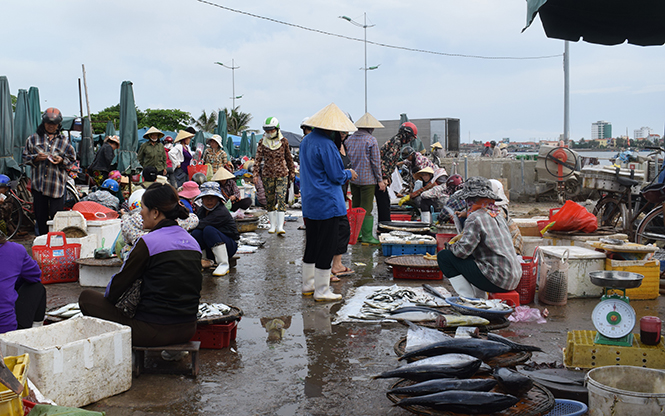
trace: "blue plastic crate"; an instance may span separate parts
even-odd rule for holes
[[[408,255],[417,254],[436,254],[436,244],[382,244],[382,254],[387,257],[392,256]]]

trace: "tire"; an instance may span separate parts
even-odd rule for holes
[[[66,186],[65,193],[65,207],[67,210],[71,210],[74,205],[78,202],[80,202],[80,199],[78,193],[74,188],[73,190],[70,186]]]
[[[20,203],[13,194],[9,193],[4,201],[0,206],[0,234],[5,235],[7,239],[13,238],[20,229],[22,221],[22,209]]]
[[[598,227],[610,228],[614,228],[625,232],[629,231],[628,210],[625,204],[616,198],[609,196],[611,197],[605,197],[598,201],[593,212],[597,219]]]
[[[644,219],[640,223],[637,229],[635,237],[635,242],[639,244],[646,244],[653,243],[661,248],[665,248],[665,222],[663,216],[662,206],[659,206],[648,213]]]

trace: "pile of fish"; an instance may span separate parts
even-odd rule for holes
[[[216,317],[227,315],[231,312],[232,308],[229,306],[222,303],[204,303],[199,304],[197,316],[197,320],[203,320]]]
[[[261,239],[258,233],[252,232],[241,233],[240,237],[239,244],[252,246],[259,247],[263,246],[265,244],[265,240]]]
[[[509,311],[513,309],[502,300],[500,299],[483,299],[467,298],[460,295],[456,304],[459,305],[481,309],[496,311]]]
[[[533,383],[531,379],[515,371],[505,368],[497,368],[492,371],[483,361],[514,351],[541,351],[538,347],[516,343],[498,335],[488,334],[488,339],[470,338],[454,338],[444,335],[443,340],[430,343],[422,347],[413,349],[401,356],[398,360],[406,360],[418,357],[427,357],[377,375],[372,378],[403,378],[417,383],[393,388],[387,393],[410,397],[403,398],[395,404],[402,407],[415,405],[443,411],[470,414],[485,414],[499,412],[514,405],[533,388]],[[470,378],[483,373],[488,374],[483,378]]]
[[[434,312],[441,313],[431,307],[446,306],[445,300],[441,298],[437,298],[426,293],[420,294],[411,289],[394,285],[390,287],[377,290],[367,295],[365,300],[358,313],[350,317],[358,319],[383,319],[388,318],[395,319],[399,319],[399,317],[388,316],[394,311],[404,306],[413,307],[421,307],[426,308],[419,311],[427,314]],[[422,315],[423,320],[434,320],[436,316],[430,315]]]
[[[381,234],[381,239],[382,243],[397,244],[409,242],[410,243],[429,243],[431,242],[435,243],[435,239],[431,236],[427,236],[404,231],[392,231],[389,233],[385,233]]]
[[[47,317],[57,318],[62,319],[67,319],[82,316],[82,312],[81,311],[78,302],[74,303],[71,303],[63,306],[57,309],[47,312],[46,313]]]

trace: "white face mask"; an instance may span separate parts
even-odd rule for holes
[[[152,142],[156,142],[159,140],[156,138],[151,137],[150,140]]]
[[[266,134],[269,138],[273,139],[277,137],[278,133],[277,134],[277,130],[273,130],[272,132],[266,132]]]

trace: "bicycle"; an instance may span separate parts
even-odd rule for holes
[[[32,195],[30,189],[30,180],[25,174],[25,164],[21,164],[21,173],[18,179],[10,182],[10,186],[5,199],[0,206],[1,220],[4,226],[0,231],[9,239],[13,238],[19,231],[22,226],[35,228],[35,221]]]
[[[642,182],[634,179],[634,170],[629,178],[620,176],[620,168],[616,168],[614,181],[607,186],[612,189],[605,189],[605,193],[598,202],[593,212],[597,219],[599,228],[610,228],[626,233],[630,240],[642,244],[652,243],[658,241],[663,241],[665,246],[665,229],[661,233],[657,224],[658,218],[662,219],[663,208],[662,204],[665,200],[665,184],[659,183],[654,183],[665,167],[665,163],[648,185],[640,189],[638,195],[633,195],[633,188]],[[651,150],[656,150],[648,155],[650,156],[665,153],[665,149],[658,147],[646,147]]]

